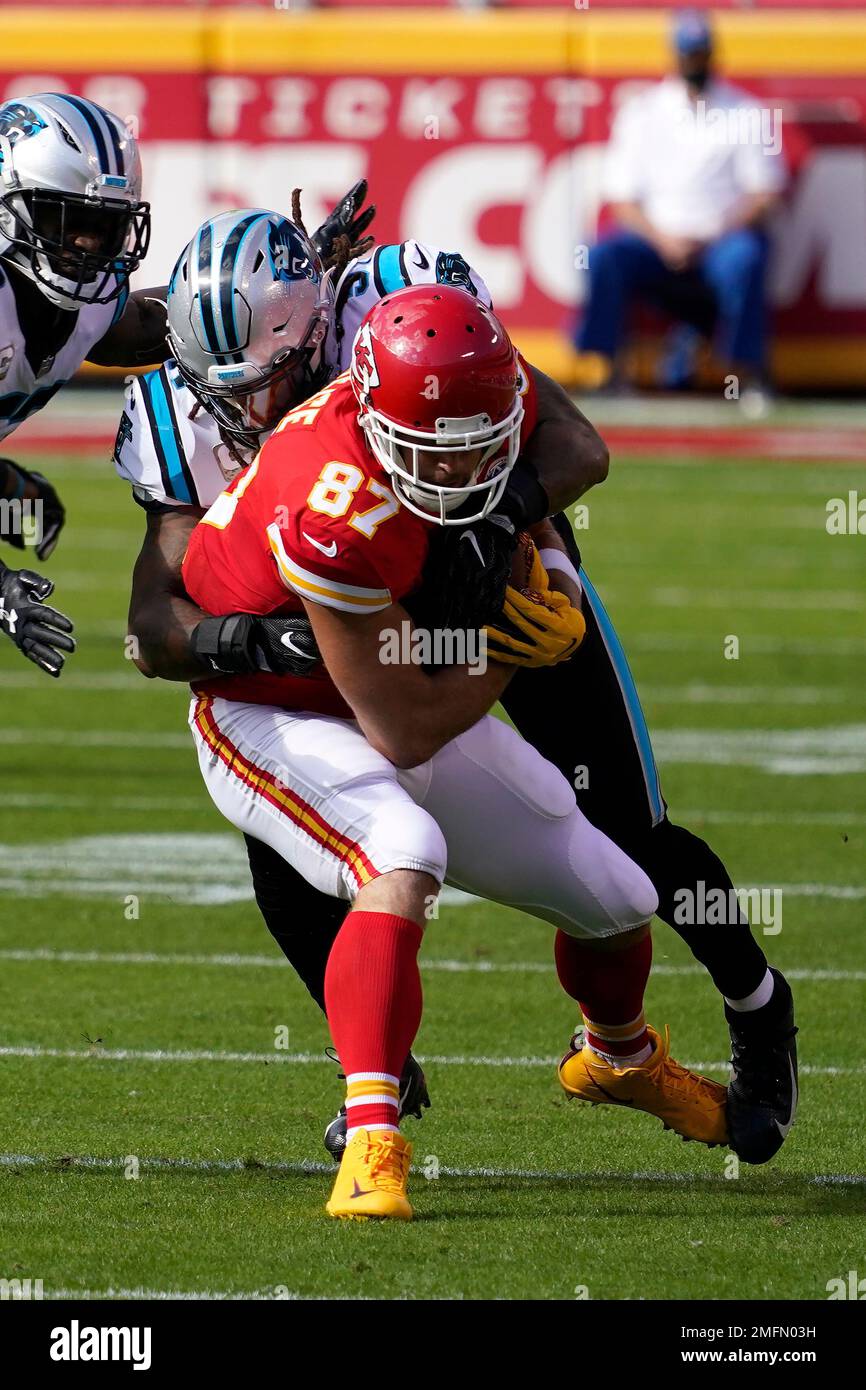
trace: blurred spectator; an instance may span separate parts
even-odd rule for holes
[[[673,37],[677,71],[624,104],[615,121],[607,154],[604,191],[619,226],[592,249],[589,260],[589,295],[576,343],[582,352],[602,355],[611,371],[625,335],[630,304],[640,300],[660,306],[681,322],[662,368],[663,384],[676,389],[690,383],[699,339],[715,331],[715,351],[739,376],[741,391],[759,392],[766,378],[765,274],[769,252],[765,223],[787,181],[781,149],[781,112],[760,108],[753,97],[715,76],[712,33],[704,15],[687,11],[674,22]]]

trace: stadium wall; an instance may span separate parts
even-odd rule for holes
[[[569,332],[580,298],[584,251],[599,224],[599,167],[613,114],[624,97],[668,70],[668,16],[663,10],[537,9],[460,12],[425,9],[287,11],[254,7],[178,8],[160,5],[149,8],[1,8],[0,89],[6,97],[46,89],[77,90],[135,121],[143,147],[146,195],[154,206],[154,237],[142,283],[163,283],[181,246],[204,217],[231,205],[288,206],[292,187],[302,186],[305,219],[310,227],[356,178],[366,176],[379,209],[376,229],[383,240],[413,235],[460,250],[484,272],[502,314],[531,359],[567,381],[573,369]],[[720,9],[715,16],[723,70],[778,115],[794,180],[774,230],[775,371],[780,384],[800,388],[866,386],[866,11],[797,9],[741,13]]]

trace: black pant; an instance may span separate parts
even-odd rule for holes
[[[698,885],[702,881],[706,895],[716,888],[727,894],[734,887],[722,862],[704,840],[668,820],[646,726],[624,654],[605,610],[583,571],[586,636],[574,658],[557,666],[538,670],[518,669],[502,702],[521,735],[559,768],[573,786],[580,810],[645,869],[659,896],[658,915],[679,934],[725,996],[740,999],[755,990],[765,974],[767,961],[743,917],[727,926],[685,926],[674,921],[675,893],[688,888],[703,902]],[[324,972],[330,948],[349,907],[316,891],[270,847],[245,836],[258,905],[271,932],[318,1004],[323,1007]],[[581,560],[568,523],[561,516],[555,520],[577,567]]]

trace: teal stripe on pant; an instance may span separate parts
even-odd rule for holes
[[[611,621],[596,590],[581,566],[580,577],[586,600],[596,620],[606,649],[611,659],[626,706],[642,768],[654,826],[663,819],[665,812],[658,773],[648,729],[625,653]]]

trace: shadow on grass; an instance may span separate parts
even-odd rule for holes
[[[866,1214],[866,1178],[847,1183],[794,1174],[760,1175],[752,1174],[730,1181],[703,1176],[607,1173],[563,1176],[552,1180],[546,1176],[486,1178],[455,1177],[438,1180],[442,1200],[433,1214],[436,1220],[479,1218],[509,1219],[511,1203],[515,1219],[524,1220],[528,1215],[566,1217],[643,1218],[673,1219],[695,1214],[700,1208],[731,1209],[739,1220],[794,1220],[807,1217],[853,1216]],[[415,1199],[423,1189],[416,1183],[414,1189]]]
[[[866,1214],[866,1175],[796,1174],[743,1168],[736,1180],[717,1175],[653,1172],[552,1172],[441,1168],[436,1179],[425,1180],[423,1167],[413,1171],[411,1188],[416,1201],[429,1191],[436,1210],[418,1213],[421,1220],[509,1218],[509,1202],[516,1220],[529,1214],[585,1217],[593,1212],[609,1217],[648,1216],[673,1218],[694,1210],[696,1198],[717,1206],[735,1204],[738,1219],[763,1219]],[[310,1182],[327,1185],[337,1169],[328,1163],[311,1161],[214,1160],[164,1157],[138,1157],[139,1168],[152,1179],[204,1179],[209,1185],[263,1178],[272,1187],[307,1187]],[[114,1157],[26,1156],[0,1155],[0,1173],[19,1178],[61,1172],[91,1178],[124,1178],[126,1161]]]

